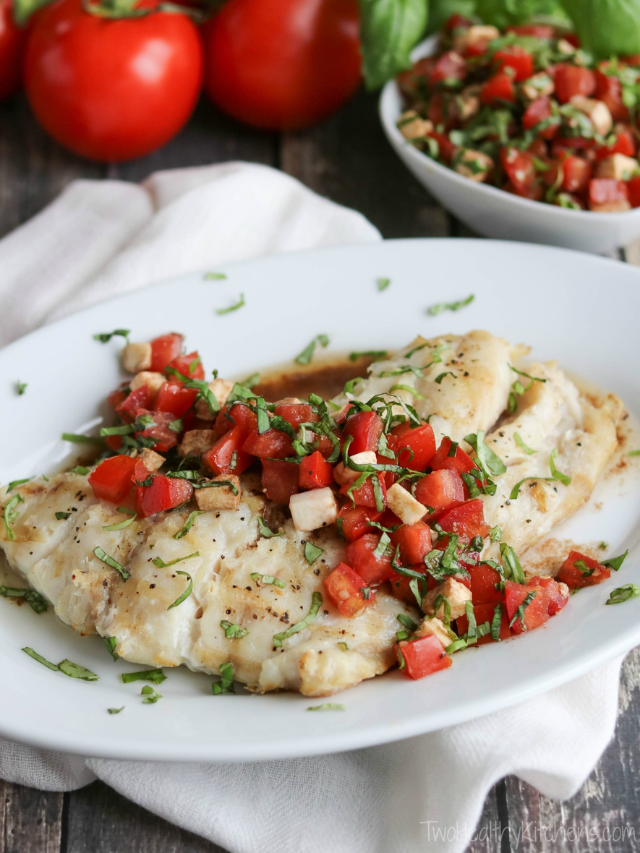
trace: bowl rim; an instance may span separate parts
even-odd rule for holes
[[[469,192],[488,195],[507,204],[512,204],[524,211],[540,211],[541,207],[549,211],[549,215],[561,220],[587,221],[601,225],[627,222],[633,218],[640,219],[640,207],[621,212],[599,212],[587,210],[574,210],[521,197],[485,183],[472,181],[438,162],[414,146],[402,136],[396,125],[397,117],[392,116],[392,98],[402,99],[396,80],[392,78],[386,83],[381,92],[378,107],[380,121],[389,140],[395,147],[402,147],[409,158],[413,158],[415,162],[456,183],[461,187],[466,187]],[[437,33],[430,36],[417,45],[411,53],[411,62],[435,54],[439,37]]]

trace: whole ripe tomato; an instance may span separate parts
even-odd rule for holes
[[[218,106],[240,120],[263,129],[290,130],[312,125],[337,109],[356,91],[360,82],[361,57],[359,43],[358,0],[228,0],[219,13],[203,27],[205,54],[205,91]]]
[[[0,100],[9,97],[17,92],[21,85],[21,71],[22,59],[26,38],[26,32],[17,26],[13,19],[11,0],[0,0]]]
[[[31,106],[39,122],[60,143],[81,156],[104,162],[124,161],[145,155],[166,143],[182,128],[193,111],[202,83],[203,64],[202,47],[197,28],[186,15],[153,11],[143,17],[106,18],[84,11],[81,0],[58,0],[36,15],[27,46],[24,69],[25,86]],[[146,0],[134,7],[153,10],[157,4],[154,0]]]

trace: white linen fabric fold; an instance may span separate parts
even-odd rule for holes
[[[73,790],[97,778],[156,814],[217,843],[233,853],[271,853],[294,849],[299,853],[461,853],[471,839],[488,791],[496,781],[513,772],[551,798],[567,798],[577,791],[606,747],[615,728],[620,658],[572,682],[510,709],[435,733],[392,744],[335,755],[239,765],[164,764],[105,760],[62,755],[0,740],[0,779],[48,790]],[[362,216],[319,197],[293,179],[266,166],[234,163],[153,174],[142,186],[113,181],[73,183],[53,204],[0,242],[0,346],[42,324],[93,303],[167,277],[194,270],[211,269],[222,263],[307,248],[381,239],[376,229]]]

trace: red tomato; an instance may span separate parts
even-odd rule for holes
[[[457,447],[453,456],[449,455],[452,447],[452,443],[451,439],[445,436],[442,440],[441,444],[431,462],[432,470],[451,469],[455,470],[461,474],[469,471],[477,467],[475,463],[468,454],[459,447]]]
[[[172,413],[173,418],[183,418],[192,406],[198,393],[196,390],[186,388],[178,382],[165,382],[160,389],[154,407],[155,411]]]
[[[627,121],[629,118],[629,110],[624,104],[622,98],[622,87],[620,79],[617,77],[608,75],[598,68],[594,71],[595,77],[595,84],[594,97],[599,100],[605,103],[611,113],[612,117],[615,121]],[[601,68],[606,68],[607,63],[601,63]]]
[[[397,599],[411,606],[417,606],[416,598],[410,586],[411,578],[398,575],[397,573],[392,576],[390,582],[391,594]],[[425,575],[428,584],[432,579],[429,575]],[[414,570],[418,571],[421,569],[416,566]]]
[[[148,408],[151,403],[151,394],[147,385],[143,385],[130,393],[123,402],[115,409],[125,423],[131,423],[135,421],[139,412]]]
[[[247,437],[242,447],[244,452],[262,458],[272,457],[279,458],[289,457],[295,455],[293,450],[292,439],[285,433],[275,429],[269,429],[261,435],[256,428]]]
[[[436,442],[432,427],[428,423],[416,428],[406,430],[397,439],[394,444],[398,455],[398,465],[421,472],[425,471],[436,452]]]
[[[350,495],[356,506],[361,506],[376,509],[376,504],[375,495],[371,481],[369,477],[361,487],[352,491]],[[377,474],[381,489],[383,501],[386,507],[386,487],[384,473]],[[340,494],[347,495],[350,485],[346,484],[340,487]]]
[[[328,595],[332,602],[343,616],[350,617],[356,616],[374,601],[375,592],[371,590],[369,599],[364,599],[361,591],[366,585],[363,580],[351,567],[344,563],[340,563],[324,580],[323,584]]]
[[[393,532],[390,536],[393,546],[400,546],[400,555],[401,563],[405,566],[423,563],[424,556],[432,550],[432,541],[431,530],[427,524],[421,521],[411,525],[406,525]]]
[[[452,33],[453,30],[458,29],[467,29],[472,25],[472,21],[460,14],[455,13],[444,23],[443,29],[448,33]]]
[[[511,103],[515,103],[516,97],[512,78],[506,73],[501,71],[492,76],[482,87],[480,91],[480,99],[483,104],[488,105],[499,105],[502,100]]]
[[[364,411],[349,416],[345,422],[343,433],[343,437],[354,436],[349,448],[349,455],[353,455],[367,451],[377,451],[380,437],[383,431],[383,423],[379,415],[372,411]]]
[[[545,96],[537,99],[530,104],[523,115],[523,126],[525,130],[532,129],[541,122],[552,117],[551,103],[549,98]],[[557,131],[559,126],[559,117],[555,123],[546,127],[539,132],[540,136],[546,139],[551,139]]]
[[[441,643],[435,636],[431,635],[410,641],[403,641],[394,645],[400,665],[404,661],[403,671],[411,679],[416,680],[451,666],[452,660],[445,652]]]
[[[554,27],[549,25],[535,24],[529,24],[527,25],[514,25],[506,27],[506,31],[523,36],[532,36],[538,39],[552,39],[557,35]]]
[[[410,68],[398,74],[396,80],[402,92],[409,98],[414,98],[419,96],[420,92],[425,90],[436,61],[435,57],[427,57],[419,60]]]
[[[640,207],[640,176],[635,178],[631,178],[627,183],[628,196],[630,204],[633,208]]]
[[[298,466],[294,463],[271,459],[262,459],[263,468],[262,475],[262,488],[267,498],[281,504],[288,504],[292,495],[298,492],[299,475]]]
[[[202,82],[203,66],[202,45],[197,28],[185,14],[158,12],[135,18],[107,19],[84,11],[82,0],[60,0],[39,11],[33,20],[25,57],[25,85],[30,103],[40,123],[58,142],[81,156],[100,161],[117,162],[143,156],[168,142],[184,126],[195,106]],[[145,9],[158,5],[156,0],[144,0]]]
[[[612,155],[618,153],[631,157],[635,156],[636,150],[636,144],[632,129],[628,126],[622,125],[616,125],[615,130],[616,140],[611,146],[601,146],[595,150],[595,159],[600,160]]]
[[[204,84],[206,92],[218,106],[240,120],[264,129],[291,130],[314,124],[337,109],[353,95],[360,83],[359,17],[357,0],[254,0],[228,0],[219,13],[202,28],[206,59]]]
[[[491,624],[495,614],[496,603],[474,604],[474,613],[476,620],[478,626],[487,621]],[[511,636],[511,630],[509,627],[509,620],[505,606],[503,603],[499,635],[500,641],[507,639]],[[468,620],[466,615],[459,617],[456,621],[456,626],[460,634],[466,634],[468,630]],[[477,641],[477,645],[488,644],[494,642],[490,634],[486,634]]]
[[[120,503],[127,497],[133,486],[132,477],[136,463],[135,459],[125,455],[119,455],[104,460],[89,476],[88,481],[97,497],[115,503]]]
[[[572,193],[579,193],[587,190],[592,173],[592,166],[590,162],[578,156],[570,155],[561,159],[561,164],[563,171],[562,189]]]
[[[463,80],[466,74],[466,64],[464,59],[455,51],[451,50],[442,54],[438,57],[434,66],[431,72],[430,81],[433,86],[444,81],[459,81]]]
[[[203,367],[199,356],[197,352],[181,355],[171,361],[168,366],[169,367],[176,370],[183,375],[189,378],[204,380],[205,376]]]
[[[599,584],[608,579],[611,575],[611,570],[592,559],[576,551],[571,551],[562,566],[557,576],[557,580],[563,582],[571,589],[575,589]],[[587,566],[586,570],[583,566],[578,567],[574,564],[581,561]]]
[[[450,163],[451,160],[455,152],[455,147],[446,134],[439,133],[435,131],[431,131],[427,135],[438,143],[439,157],[446,163]]]
[[[156,372],[162,373],[169,364],[181,354],[183,343],[183,336],[176,333],[170,333],[159,337],[151,341],[152,354],[150,370]]]
[[[338,515],[338,527],[347,542],[353,542],[361,536],[373,530],[369,523],[371,521],[378,521],[382,518],[382,513],[373,509],[361,506],[352,507],[349,502],[341,508]]]
[[[418,501],[431,508],[437,513],[465,502],[465,490],[463,481],[457,470],[447,468],[434,471],[416,483],[415,496]]]
[[[594,93],[596,85],[596,81],[594,73],[590,70],[586,68],[570,65],[562,64],[557,66],[555,70],[554,79],[556,90],[556,94],[561,103],[567,103],[573,96],[578,95],[590,96]]]
[[[240,426],[236,426],[218,439],[211,449],[204,454],[202,458],[204,463],[216,474],[242,474],[253,462],[252,457],[241,449],[244,442],[245,436]]]
[[[514,78],[517,83],[527,79],[533,75],[534,71],[534,66],[531,54],[518,45],[511,45],[495,52],[494,57],[498,70],[502,71],[507,68],[512,69],[515,74]]]
[[[0,100],[12,96],[21,88],[22,68],[22,61],[27,35],[26,31],[17,26],[13,17],[13,5],[11,0],[0,0]]]
[[[537,577],[530,580],[528,585],[536,585],[541,586],[546,590],[548,597],[548,612],[550,616],[556,615],[568,602],[570,595],[562,591],[558,582],[554,579],[550,577]]]
[[[128,394],[124,387],[120,387],[122,388],[117,389],[109,394],[107,399],[110,406],[115,410],[126,400]]]
[[[145,518],[155,514],[181,505],[191,499],[193,492],[193,486],[185,479],[170,478],[160,475],[152,475],[152,483],[148,486],[136,486],[136,509],[138,516]]]
[[[320,452],[317,450],[311,454],[301,459],[299,467],[299,486],[303,489],[310,489],[321,488],[329,486],[333,483],[333,466],[325,460]]]
[[[136,437],[143,436],[141,437],[155,439],[154,450],[160,453],[164,453],[178,444],[178,434],[173,430],[169,428],[169,424],[175,419],[173,414],[168,412],[157,412],[140,409],[137,415],[138,420],[144,416],[150,416],[153,420],[153,424],[147,427],[143,430],[135,433]]]
[[[598,204],[613,203],[628,200],[627,186],[625,182],[614,179],[602,178],[596,178],[589,181],[589,199],[590,205]]]
[[[257,430],[257,418],[255,413],[246,405],[242,403],[236,403],[231,406],[223,406],[215,421],[215,429],[218,434],[222,435],[237,426],[244,439],[254,430]]]
[[[475,566],[468,566],[467,569],[471,577],[471,583],[470,587],[474,606],[504,601],[504,592],[495,586],[501,581],[499,572],[487,565],[480,564]]]
[[[511,183],[518,194],[524,195],[529,188],[534,184],[536,176],[536,172],[532,155],[525,151],[520,151],[514,147],[505,147],[501,148],[501,161]]]
[[[365,585],[374,584],[379,584],[390,578],[393,573],[391,566],[392,553],[388,553],[378,556],[374,553],[380,541],[381,534],[373,533],[368,533],[347,546],[346,552],[348,562],[363,580]],[[387,547],[387,551],[392,550]]]
[[[526,585],[519,584],[511,581],[505,581],[505,601],[509,623],[513,619],[517,612],[518,607],[523,604],[527,596],[532,593],[536,594],[524,610],[524,628],[519,617],[510,628],[513,632],[519,634],[527,630],[531,630],[545,623],[549,618],[549,597],[545,588],[532,582]]]
[[[439,523],[443,530],[456,534],[460,537],[460,544],[465,544],[476,536],[486,537],[490,530],[484,519],[484,506],[481,499],[476,499],[467,502],[451,510],[440,518]]]
[[[296,428],[302,423],[311,422],[315,422],[319,420],[319,416],[313,412],[311,406],[307,404],[282,404],[276,406],[274,414],[282,418]]]

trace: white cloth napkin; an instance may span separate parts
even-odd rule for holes
[[[398,743],[331,756],[239,765],[162,764],[82,758],[51,753],[0,740],[0,778],[47,790],[72,790],[100,778],[123,795],[172,822],[212,840],[233,853],[327,853],[461,853],[470,841],[488,791],[497,780],[513,772],[548,796],[566,799],[578,790],[609,742],[615,727],[620,659],[568,684],[514,708],[432,734]],[[236,163],[157,173],[141,186],[112,181],[76,181],[50,207],[0,242],[0,346],[43,323],[100,300],[179,273],[213,268],[224,262],[312,247],[381,239],[376,229],[362,216],[319,197],[294,180],[268,167]]]

